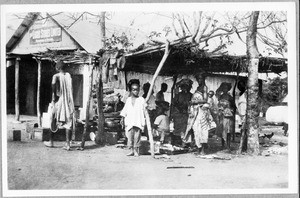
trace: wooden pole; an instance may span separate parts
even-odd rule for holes
[[[103,91],[102,72],[102,67],[101,62],[99,59],[98,73],[99,77],[98,80],[96,93],[97,95],[97,104],[98,122],[98,129],[96,133],[96,137],[95,141],[97,145],[98,144],[105,145],[106,141],[106,134],[104,128],[104,122],[105,120],[103,110]]]
[[[38,124],[40,128],[42,124],[41,118],[40,103],[40,97],[41,81],[41,60],[37,59],[36,60],[38,64],[38,74],[37,89],[37,110]]]
[[[233,117],[234,115],[233,122],[232,137],[231,137],[233,142],[234,140],[235,142],[235,133],[236,117],[236,108],[234,108],[233,111]],[[235,90],[236,92],[236,87],[238,82],[239,74],[239,72],[237,72],[237,75],[234,87],[233,88],[233,92],[232,96],[233,94],[234,103],[235,105],[235,102],[236,98],[235,100],[236,95]]]
[[[88,94],[88,98],[86,108],[86,117],[85,121],[84,130],[82,136],[82,138],[80,150],[84,150],[85,140],[85,139],[89,125],[89,116],[90,104],[92,96],[92,90],[93,76],[93,72],[94,68],[91,64],[91,60],[89,66],[90,70],[89,81]]]
[[[103,75],[102,77],[103,67],[102,69],[104,62],[101,57],[99,60],[98,71],[98,82],[96,86],[97,104],[97,109],[98,119],[97,126],[98,124],[98,129],[96,132],[95,143],[98,144],[105,145],[106,141],[106,134],[104,130],[104,122],[105,120],[103,110]],[[106,46],[105,38],[106,40],[105,20],[105,12],[101,12],[100,15],[100,33],[102,46],[103,50]],[[107,78],[106,77],[105,82],[107,82]],[[108,69],[108,67],[106,63],[107,68],[105,69]]]
[[[179,75],[175,75],[174,77],[173,75],[173,84],[171,90],[171,96],[170,111],[170,117],[171,117],[173,109],[172,106],[173,105],[174,91],[176,84],[178,76]]]
[[[167,42],[164,54],[162,59],[160,62],[152,79],[150,87],[145,100],[147,103],[150,98],[150,96],[151,96],[155,81],[165,62],[170,52],[170,44],[171,43]],[[150,144],[150,146],[151,156],[154,157],[154,145],[152,133],[152,129],[150,119],[149,114],[147,109],[144,109],[145,116],[146,118],[146,122],[148,133]]]
[[[15,69],[15,118],[18,123],[20,121],[20,117],[19,100],[19,64],[20,58],[18,58],[20,57],[16,58]]]

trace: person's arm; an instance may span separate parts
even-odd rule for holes
[[[203,89],[204,93],[203,94],[203,98],[206,102],[208,98],[208,93],[207,95],[208,91],[208,89],[206,85],[205,85]]]
[[[56,90],[57,75],[55,74],[52,78],[52,82],[51,86],[52,90],[51,89],[52,97],[52,102],[55,102]]]
[[[125,127],[125,118],[127,114],[128,99],[127,99],[123,108],[120,114],[121,118],[120,123],[124,129]]]

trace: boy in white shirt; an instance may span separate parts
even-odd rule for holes
[[[128,146],[131,151],[127,156],[139,156],[139,149],[141,136],[141,132],[145,125],[145,117],[144,113],[145,107],[145,101],[143,97],[139,97],[140,85],[140,83],[138,79],[133,79],[129,81],[128,85],[130,93],[130,97],[127,98],[125,105],[120,114],[122,117],[121,123],[124,127],[125,125],[126,136],[128,139]]]

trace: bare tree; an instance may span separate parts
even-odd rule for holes
[[[286,13],[282,12],[278,13],[270,12],[263,12],[260,19],[260,12],[254,12],[241,14],[237,12],[225,13],[224,16],[228,21],[224,23],[220,23],[214,17],[216,13],[207,14],[202,12],[194,12],[193,17],[193,22],[194,28],[188,28],[184,15],[176,14],[172,14],[173,23],[172,24],[176,36],[181,37],[186,37],[188,32],[191,36],[191,42],[198,44],[197,48],[202,44],[202,49],[208,46],[208,41],[213,38],[220,37],[220,43],[215,49],[210,51],[212,53],[218,52],[228,44],[230,44],[230,35],[235,34],[246,44],[248,61],[248,86],[246,129],[242,133],[248,132],[242,136],[239,152],[241,152],[241,148],[246,148],[248,153],[259,155],[259,142],[258,138],[259,130],[258,120],[259,114],[259,105],[257,102],[259,98],[258,91],[258,75],[259,53],[257,46],[257,38],[262,42],[268,46],[275,52],[280,54],[283,56],[287,50],[286,33],[287,35],[286,24]],[[239,34],[246,32],[246,41],[245,43]],[[223,38],[227,38],[228,42],[223,42]],[[175,24],[177,21],[177,27]]]
[[[272,51],[279,54],[283,57],[285,57],[285,53],[287,53],[287,23],[286,25],[287,19],[286,12],[261,12],[261,17],[259,18],[260,22],[257,23],[265,26],[265,28],[260,31],[257,32],[257,37],[260,41],[268,46],[267,51],[268,49],[270,56],[272,53]]]
[[[246,33],[248,29],[248,23],[251,13],[249,12],[226,12],[222,13],[214,12],[207,12],[200,11],[194,12],[192,16],[184,13],[172,13],[172,27],[175,35],[180,38],[186,37],[200,48],[208,51],[209,41],[216,38],[219,38],[219,42],[214,49],[209,49],[209,53],[218,53],[228,45],[233,43],[231,36],[235,34],[243,43],[246,43],[241,36],[242,33]],[[286,27],[286,12],[262,12],[257,24],[257,30],[259,30],[257,34],[260,41],[267,45],[276,53],[282,54],[287,51],[287,47],[286,36],[287,32]],[[272,37],[269,35],[271,34],[275,35]]]
[[[258,123],[259,111],[259,104],[257,103],[258,99],[258,72],[259,58],[259,54],[256,41],[257,29],[257,23],[259,15],[259,11],[256,11],[251,14],[250,18],[249,25],[247,32],[247,39],[246,44],[247,48],[248,66],[248,81],[247,85],[248,89],[247,98],[247,113],[246,117],[247,135],[248,140],[247,143],[247,151],[256,155],[260,154],[259,153],[259,143],[258,139],[259,127]]]

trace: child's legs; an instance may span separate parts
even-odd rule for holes
[[[141,129],[137,128],[138,127],[134,127],[132,128],[133,134],[133,147],[136,148],[140,147],[141,133]]]
[[[133,148],[134,144],[134,130],[132,127],[127,133],[127,145],[129,149]]]

